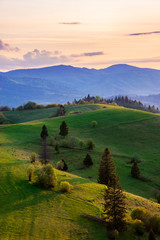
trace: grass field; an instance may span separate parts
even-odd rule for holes
[[[36,120],[51,118],[56,116],[58,107],[53,107],[55,108],[51,108],[32,110],[13,111],[5,111],[4,114],[12,123],[21,123]],[[96,110],[101,108],[101,106],[97,105],[73,105],[69,106],[69,105],[65,107],[66,111],[66,114],[72,114],[72,113],[77,111],[82,112],[86,112]]]
[[[97,216],[101,216],[104,186],[96,184],[98,168],[102,153],[105,147],[109,147],[114,157],[120,179],[123,189],[133,194],[127,193],[128,205],[129,212],[136,206],[143,206],[151,210],[152,213],[160,213],[160,209],[159,205],[146,199],[139,197],[153,198],[152,191],[155,188],[160,188],[160,182],[159,178],[160,164],[159,160],[160,154],[159,144],[160,140],[160,117],[154,114],[117,107],[108,106],[108,108],[64,117],[41,121],[20,124],[0,126],[0,147],[1,151],[0,162],[1,167],[0,190],[0,239],[6,240],[19,239],[74,239],[106,239],[106,233],[104,227],[88,220],[81,216],[82,212]],[[96,144],[96,148],[91,154],[94,164],[92,168],[87,169],[83,168],[82,161],[87,152],[86,150],[80,151],[76,149],[60,149],[61,154],[55,155],[54,150],[50,147],[54,164],[62,157],[68,163],[69,171],[73,174],[57,171],[58,181],[67,180],[73,185],[73,189],[71,193],[62,194],[58,188],[55,192],[38,188],[27,182],[26,170],[29,165],[29,159],[31,151],[39,152],[40,144],[40,134],[42,126],[45,122],[50,136],[59,133],[59,127],[63,119],[68,123],[70,136],[75,136],[85,141],[89,138],[92,138]],[[144,160],[139,165],[142,175],[148,180],[144,182],[130,177],[130,165],[126,163],[135,152]],[[119,239],[135,240],[135,236],[120,236]],[[95,120],[99,123],[96,128],[91,128],[91,121]],[[139,195],[134,197],[133,193]],[[147,239],[145,235],[142,239]]]

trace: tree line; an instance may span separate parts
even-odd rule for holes
[[[128,96],[117,96],[113,98],[105,99],[107,98],[102,98],[99,96],[91,96],[88,94],[89,95],[83,98],[78,100],[74,99],[73,103],[71,104],[92,104],[96,103],[105,104],[114,104],[120,106],[122,106],[127,108],[131,108],[144,111],[155,113],[159,113],[160,112],[158,108],[157,106],[157,108],[153,105],[143,105],[143,103],[139,101],[130,99]]]

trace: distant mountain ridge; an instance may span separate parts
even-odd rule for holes
[[[130,96],[134,95],[140,96],[151,95],[160,93],[160,70],[144,68],[138,68],[133,66],[122,64],[114,65],[107,68],[97,70],[95,69],[81,68],[63,65],[42,68],[13,70],[5,73],[1,72],[0,75],[0,105],[4,105],[15,106],[20,105],[28,101],[33,101],[44,104],[51,103],[64,103],[68,101],[72,101],[74,98],[78,99],[88,94],[93,95],[99,95],[106,98],[111,96],[124,95]]]

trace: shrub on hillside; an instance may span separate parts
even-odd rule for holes
[[[33,151],[30,157],[30,159],[31,163],[35,163],[37,159],[37,154],[34,152]]]
[[[11,109],[7,106],[1,106],[0,109],[0,111],[11,111]]]
[[[149,229],[150,228],[151,216],[149,212],[145,209],[140,207],[139,207],[135,209],[131,212],[131,216],[133,220],[137,219],[142,221],[144,224],[146,229]]]
[[[139,155],[136,153],[135,153],[131,159],[130,163],[134,163],[135,162],[139,163],[143,160],[141,160]]]
[[[140,169],[139,171],[138,163],[135,161],[133,164],[132,168],[131,169],[131,175],[134,179],[135,178],[139,179],[140,177]]]
[[[55,137],[53,136],[52,135],[49,139],[48,144],[51,146],[55,146],[57,142],[56,141]]]
[[[62,139],[59,141],[59,145],[62,147],[67,148],[73,148],[77,146],[78,146],[78,139],[76,137],[70,136],[72,137],[69,136],[64,139]]]
[[[72,186],[69,182],[65,181],[63,182],[61,182],[60,185],[60,190],[63,192],[70,192],[72,187]]]
[[[84,159],[83,164],[87,167],[89,167],[93,165],[93,162],[91,157],[88,153]]]
[[[87,142],[87,149],[90,150],[94,150],[92,149],[96,146],[95,145],[92,139],[89,139]]]
[[[147,213],[147,212],[144,208],[138,207],[139,208],[135,208],[131,213],[131,216],[133,220],[138,219],[142,221],[143,221],[143,220],[145,217]]]
[[[83,148],[85,144],[84,141],[80,140],[79,143],[80,148]]]
[[[96,127],[98,125],[97,121],[92,121],[91,123],[92,127]]]
[[[28,167],[27,172],[28,180],[31,181],[32,181],[34,170],[34,166],[32,165]]]
[[[34,171],[34,183],[39,186],[41,187],[48,188],[55,188],[56,184],[57,186],[57,181],[55,171],[52,165],[50,164],[48,164],[43,167],[41,166],[37,166]]]
[[[61,160],[58,162],[57,161],[56,167],[57,169],[63,171],[67,171],[68,169],[68,167],[64,160],[63,159]]]

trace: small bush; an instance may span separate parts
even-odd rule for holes
[[[134,233],[136,233],[138,235],[143,235],[144,233],[145,228],[144,227],[144,223],[140,220],[136,219],[132,222],[132,226]]]
[[[131,175],[134,179],[135,178],[139,179],[140,177],[140,169],[139,171],[138,163],[135,161],[133,164],[132,168],[131,169]]]
[[[80,148],[83,148],[85,144],[84,141],[80,140],[79,143]]]
[[[135,162],[139,163],[143,161],[141,160],[139,155],[136,153],[135,153],[131,159],[130,163],[134,163]]]
[[[63,192],[70,192],[72,187],[70,183],[66,181],[62,182],[60,184],[60,190]]]
[[[31,181],[32,181],[34,170],[34,166],[32,165],[28,167],[27,172],[28,180]]]
[[[31,163],[35,163],[37,159],[37,154],[34,152],[33,151],[30,157],[30,159]]]
[[[91,123],[92,127],[96,127],[98,125],[97,121],[92,121]]]
[[[93,165],[93,163],[92,159],[89,154],[87,154],[83,162],[83,164],[87,167],[89,167]]]
[[[51,136],[49,139],[48,145],[49,144],[51,146],[55,146],[56,145],[56,141],[54,136]]]
[[[56,167],[58,170],[67,171],[68,169],[68,167],[64,160],[63,159],[61,160],[58,162],[57,161]]]
[[[45,165],[44,167],[38,166],[37,167],[34,172],[34,183],[39,186],[41,187],[48,188],[53,188],[57,185],[57,181],[55,172],[53,166],[50,164]]]
[[[95,145],[92,139],[89,139],[87,142],[87,149],[90,150],[94,150],[92,149],[96,146]]]
[[[144,208],[141,208],[139,207],[135,209],[131,212],[131,216],[133,220],[138,219],[138,220],[142,220],[142,222],[147,212]]]

